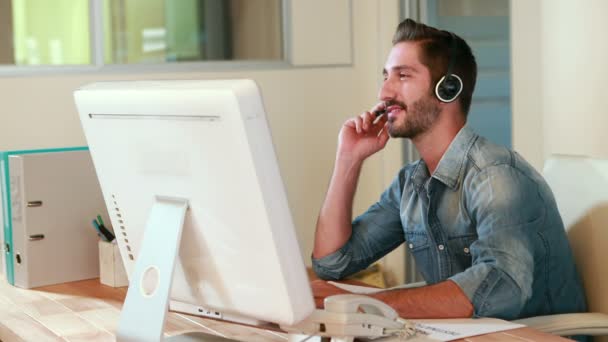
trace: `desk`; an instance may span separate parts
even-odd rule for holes
[[[126,288],[114,288],[102,285],[95,279],[48,286],[32,290],[25,290],[8,285],[4,279],[0,278],[0,340],[5,342],[22,341],[114,341],[114,335],[123,301],[126,295]],[[285,333],[233,324],[172,312],[168,316],[164,329],[166,337],[190,331],[200,331],[211,334],[216,334],[245,341],[277,341],[286,342]],[[472,342],[491,341],[495,342],[506,341],[565,341],[567,340],[527,328],[513,330],[465,339]]]

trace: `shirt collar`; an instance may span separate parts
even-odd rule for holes
[[[457,134],[450,144],[448,148],[443,155],[438,164],[436,169],[433,174],[432,177],[440,181],[452,189],[456,188],[464,174],[464,165],[469,151],[475,141],[477,140],[478,136],[474,131],[467,126],[464,126]]]

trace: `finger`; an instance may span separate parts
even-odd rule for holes
[[[344,124],[344,126],[350,127],[354,128],[355,126],[354,120],[352,119],[347,120]]]
[[[364,112],[361,116],[363,123],[363,128],[364,132],[368,132],[372,126],[372,121],[373,123],[374,119],[373,115],[369,112]]]
[[[378,136],[378,141],[380,145],[383,149],[385,147],[387,143],[390,138],[390,136],[388,132],[388,127],[385,125],[380,132]]]
[[[387,115],[382,115],[373,122],[371,128],[372,126],[372,128],[371,132],[376,135],[378,135],[381,130],[383,129],[386,124],[386,123],[388,120],[386,116]]]
[[[357,133],[361,133],[362,131],[362,121],[361,117],[354,117],[355,125]]]

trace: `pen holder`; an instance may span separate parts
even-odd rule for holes
[[[102,284],[113,287],[119,287],[128,286],[129,283],[120,254],[118,246],[116,243],[108,242],[99,240],[100,281]]]

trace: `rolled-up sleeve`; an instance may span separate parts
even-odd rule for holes
[[[400,217],[400,205],[405,177],[405,167],[380,197],[379,201],[375,203],[364,213],[356,218],[352,223],[352,233],[347,243],[334,253],[318,259],[312,257],[312,264],[314,272],[322,279],[339,280],[365,268],[397,247],[404,241],[404,235]]]
[[[510,165],[498,165],[484,169],[465,180],[465,205],[472,221],[477,223],[478,239],[470,247],[472,266],[463,272],[456,274],[450,278],[459,286],[472,302],[477,317],[496,317],[506,319],[517,318],[527,300],[531,297],[534,267],[533,245],[535,236],[544,222],[545,212],[544,202],[540,196],[536,182]]]

